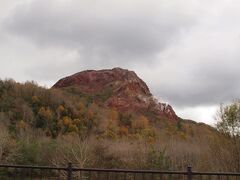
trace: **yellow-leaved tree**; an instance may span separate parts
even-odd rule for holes
[[[149,124],[149,121],[147,117],[143,115],[139,116],[141,117],[135,119],[132,123],[132,128],[135,129],[140,129],[140,130],[148,128]]]

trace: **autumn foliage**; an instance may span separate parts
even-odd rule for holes
[[[183,169],[190,164],[197,170],[203,170],[234,171],[234,160],[228,147],[237,147],[232,144],[231,137],[225,135],[213,128],[204,124],[184,120],[172,121],[158,117],[151,113],[138,112],[134,113],[124,112],[119,112],[113,108],[107,108],[100,105],[94,100],[90,94],[84,94],[73,88],[59,89],[49,89],[39,86],[33,82],[28,82],[21,84],[11,80],[0,81],[0,163],[6,163],[48,165],[62,165],[69,161],[78,162],[79,167],[125,168],[144,169],[174,169],[178,170]],[[98,99],[101,99],[101,95],[98,95]]]

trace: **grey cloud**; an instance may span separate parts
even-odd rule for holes
[[[240,97],[240,72],[234,72],[231,74],[227,74],[219,72],[214,72],[198,71],[198,72],[190,74],[191,78],[179,79],[176,76],[176,80],[168,84],[161,85],[157,88],[156,93],[165,100],[179,107],[193,107],[201,105],[204,106],[209,106],[231,101],[232,100]]]
[[[222,78],[221,81],[218,81],[212,77],[208,77],[207,81],[201,82],[206,79],[196,78],[195,81],[197,82],[189,81],[187,84],[187,86],[183,87],[174,86],[174,87],[169,86],[167,87],[163,87],[157,91],[164,99],[170,102],[179,107],[193,107],[201,105],[203,106],[210,105],[214,105],[230,101],[236,98],[240,98],[240,86],[239,88],[240,81],[235,79],[235,80],[231,79],[231,81],[230,81],[225,82],[223,81],[229,79],[223,76],[219,76],[218,78]],[[183,86],[186,85],[184,82]]]
[[[167,74],[165,78],[159,78],[160,83],[155,86],[156,94],[170,102],[180,107],[192,107],[202,105],[207,106],[227,102],[240,97],[240,69],[239,62],[240,54],[239,50],[240,46],[238,42],[235,38],[236,34],[227,32],[223,32],[217,35],[214,32],[211,36],[215,38],[205,38],[203,37],[208,36],[206,32],[202,37],[202,44],[200,45],[201,40],[194,38],[194,41],[190,41],[187,46],[191,52],[180,54],[176,52],[185,50],[184,43],[174,49],[176,54],[178,54],[179,63],[176,59],[173,64],[166,63],[166,67],[170,69],[169,72],[163,71]],[[240,30],[240,28],[234,25],[234,28]],[[173,65],[173,69],[168,67]],[[167,76],[171,75],[174,77],[167,77]],[[210,45],[214,44],[214,46]]]
[[[101,5],[94,1],[91,1],[90,5],[86,5],[85,1],[72,1],[61,4],[56,1],[51,2],[44,0],[37,1],[17,7],[14,14],[5,20],[5,29],[13,34],[26,38],[42,48],[46,48],[50,46],[78,49],[79,53],[83,58],[87,58],[86,63],[99,59],[103,61],[115,62],[120,60],[126,63],[133,61],[144,61],[156,58],[156,55],[163,51],[172,43],[176,41],[182,32],[194,24],[195,19],[189,15],[182,13],[173,13],[175,9],[173,9],[168,12],[163,8],[159,8],[157,13],[152,13],[151,9],[143,8],[138,9],[134,8],[138,1],[132,1],[135,3],[129,8],[133,11],[127,11],[128,6],[118,7],[109,1],[104,0],[105,6]],[[112,6],[107,7],[108,3]],[[162,7],[160,2],[159,7]],[[68,7],[70,3],[71,8]]]

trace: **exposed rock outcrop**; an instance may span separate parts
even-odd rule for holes
[[[118,68],[102,70],[91,70],[83,71],[59,80],[52,88],[60,88],[71,87],[73,86],[77,88],[82,92],[95,96],[97,95],[106,97],[103,102],[104,106],[114,108],[119,111],[124,112],[135,112],[139,113],[144,112],[151,112],[159,116],[163,116],[171,120],[178,120],[178,118],[174,111],[170,105],[164,103],[160,103],[154,98],[145,82],[138,77],[135,72],[124,69]]]

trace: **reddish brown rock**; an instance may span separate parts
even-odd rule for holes
[[[158,116],[162,116],[166,117],[171,120],[177,120],[178,118],[171,106],[163,103],[159,103],[152,95],[144,81],[143,81],[137,76],[135,72],[119,68],[116,68],[108,70],[93,70],[83,71],[59,80],[52,88],[61,88],[74,86],[84,93],[86,93],[94,96],[94,95],[98,94],[107,96],[103,103],[105,106],[114,108],[119,111],[124,112],[138,112],[138,113],[150,111]]]

